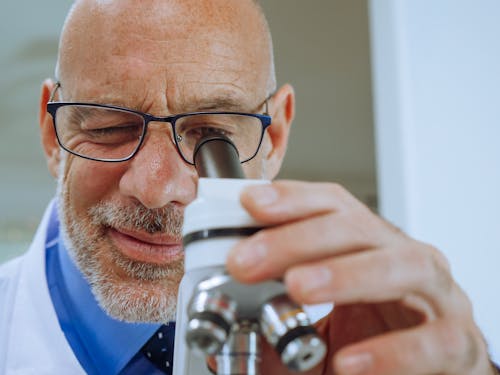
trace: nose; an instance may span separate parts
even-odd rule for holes
[[[184,162],[179,155],[175,146],[170,138],[170,134],[163,129],[149,129],[143,144],[138,152],[130,162],[129,167],[121,177],[119,186],[121,193],[138,200],[146,207],[151,209],[163,207],[169,203],[174,203],[184,206],[191,202],[195,198],[197,177],[194,167]]]

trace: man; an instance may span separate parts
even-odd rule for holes
[[[280,167],[294,113],[294,92],[289,85],[276,89],[270,34],[260,9],[252,0],[145,0],[83,0],[75,2],[63,29],[59,52],[57,81],[44,81],[40,104],[41,137],[51,174],[58,179],[57,199],[49,208],[28,254],[1,267],[0,278],[0,371],[9,374],[72,374],[155,373],[148,347],[152,335],[165,323],[173,320],[183,260],[180,232],[184,207],[195,198],[197,178],[190,152],[197,137],[218,127],[237,139],[245,126],[242,121],[236,129],[226,129],[228,112],[240,112],[245,119],[268,111],[272,119],[271,127],[252,120],[258,134],[245,133],[243,168],[248,177],[274,178]],[[482,336],[473,319],[470,302],[452,278],[445,258],[431,246],[413,240],[378,217],[337,184],[281,181],[245,190],[241,198],[244,207],[257,219],[273,226],[239,243],[232,251],[226,267],[237,280],[250,283],[281,277],[295,301],[306,304],[335,302],[336,308],[316,325],[329,347],[325,362],[308,374],[494,374]],[[263,352],[262,374],[288,374],[272,351]]]

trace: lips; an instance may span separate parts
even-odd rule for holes
[[[133,260],[147,263],[166,264],[179,259],[183,256],[182,244],[180,239],[161,233],[150,234],[145,232],[131,231],[123,229],[109,228],[108,233],[120,252],[127,257]]]

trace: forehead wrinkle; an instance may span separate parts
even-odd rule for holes
[[[113,56],[128,58],[135,58],[148,63],[163,65],[168,64],[183,64],[195,63],[203,65],[207,67],[218,66],[221,62],[225,64],[233,62],[233,65],[242,64],[241,55],[242,44],[237,41],[228,42],[225,37],[211,34],[210,36],[198,35],[194,37],[177,37],[164,40],[151,39],[141,35],[133,35],[128,37],[125,44],[121,37],[115,38],[111,52]],[[227,70],[227,64],[223,67]],[[254,55],[252,60],[256,60]]]
[[[164,71],[164,75],[167,81],[166,86],[183,85],[193,86],[194,83],[232,86],[237,90],[245,91],[244,86],[245,77],[254,75],[257,70],[252,68],[259,63],[255,61],[246,62],[239,59],[240,55],[234,46],[227,42],[222,38],[198,38],[192,42],[192,37],[161,41],[145,39],[139,36],[132,36],[132,44],[139,44],[141,48],[130,48],[131,43],[124,47],[113,49],[113,57],[127,59],[126,75],[142,71],[135,65],[150,65],[155,66]],[[182,49],[177,51],[173,47],[180,44],[184,45]],[[258,77],[252,77],[251,82],[255,82]],[[172,113],[178,111],[171,108]]]
[[[113,61],[124,62],[116,69],[107,69],[107,74],[95,74],[102,82],[93,81],[94,85],[126,92],[123,96],[118,93],[107,95],[100,91],[99,101],[105,99],[107,103],[155,112],[160,115],[182,111],[190,105],[201,101],[204,96],[211,96],[219,84],[230,95],[242,96],[252,90],[255,98],[246,98],[248,102],[254,102],[262,85],[255,83],[265,80],[269,73],[263,68],[263,53],[268,47],[266,38],[255,34],[256,22],[248,21],[254,13],[244,14],[248,7],[246,2],[210,1],[155,1],[147,0],[139,2],[122,1],[99,1],[99,9],[88,12],[86,21],[80,20],[79,33],[80,43],[68,43],[75,53],[73,60],[82,61],[79,72],[73,67],[72,75],[75,79],[75,85],[80,85],[87,69],[94,71],[103,69],[103,61],[97,61],[96,54],[113,66]],[[175,21],[176,17],[182,20],[179,27],[173,27],[171,20]],[[96,32],[89,33],[89,29]]]
[[[149,1],[133,2],[134,10],[129,9],[127,0],[120,0],[120,7],[112,1],[96,1],[96,6],[90,7],[88,20],[79,22],[78,32],[87,38],[91,38],[90,43],[94,48],[105,44],[98,42],[109,40],[112,44],[112,53],[119,55],[126,54],[119,49],[126,49],[154,61],[168,59],[174,63],[182,51],[196,55],[200,52],[200,47],[205,47],[205,51],[220,58],[234,58],[242,48],[251,53],[266,47],[266,38],[256,38],[252,31],[259,22],[251,22],[247,27],[248,32],[241,32],[241,21],[248,23],[249,15],[241,18],[242,9],[249,9],[241,6],[245,2],[238,0],[238,6],[226,1]],[[93,30],[97,27],[97,32],[91,33],[86,32],[91,25]],[[231,35],[232,45],[226,42],[227,34]],[[167,20],[174,19],[177,26],[173,27]],[[174,43],[182,45],[181,49],[175,48]],[[105,54],[110,52],[104,48]],[[139,7],[140,11],[135,10]]]
[[[140,92],[131,92],[125,87],[126,83],[122,80],[108,80],[103,84],[97,85],[93,82],[86,84],[79,85],[76,89],[72,90],[70,94],[66,94],[65,86],[62,86],[65,101],[83,102],[119,106],[145,112],[153,105],[153,101],[158,102],[158,98],[151,99],[152,90],[144,90],[144,93]],[[143,81],[139,79],[129,79],[128,81],[132,83],[139,80]],[[147,89],[148,86],[141,85]]]

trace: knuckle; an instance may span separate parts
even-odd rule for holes
[[[347,190],[340,184],[338,183],[332,182],[334,183],[328,183],[326,184],[330,192],[334,195],[340,196],[344,196],[348,194]]]
[[[432,285],[445,292],[449,294],[452,290],[454,285],[454,281],[450,273],[450,269],[448,264],[443,262],[444,257],[442,256],[437,257],[431,255],[430,259],[433,275],[432,281],[433,279]],[[440,254],[437,251],[433,254]]]
[[[255,241],[266,243],[268,243],[269,242],[271,237],[272,237],[272,230],[268,229],[262,229],[253,235]]]
[[[405,249],[404,253],[405,253],[406,260],[412,268],[420,270],[419,275],[427,279],[431,273],[433,265],[429,257],[422,249],[417,246],[410,246]]]
[[[453,279],[450,273],[450,267],[445,257],[435,248],[433,246],[416,242],[416,246],[413,246],[410,252],[411,254],[411,262],[422,271],[421,274],[422,281],[429,291],[434,291],[438,290],[446,293],[450,293],[453,287],[454,283]]]
[[[269,248],[273,246],[276,241],[275,238],[279,237],[279,233],[274,229],[264,229],[259,231],[255,234],[253,236],[252,242],[256,243],[257,244],[262,244],[265,248]],[[272,255],[272,253],[267,255]]]
[[[373,219],[372,219],[378,231],[381,243],[391,244],[391,246],[396,247],[403,249],[410,247],[412,247],[407,244],[412,242],[413,240],[409,237],[398,227],[386,219],[377,215],[372,212]]]
[[[451,269],[450,263],[444,254],[432,245],[426,245],[430,252],[433,258],[436,265],[439,268],[449,273]]]
[[[464,328],[463,323],[455,320],[448,320],[442,322],[439,326],[438,333],[438,337],[442,350],[443,360],[449,365],[449,370],[453,370],[459,368],[463,369],[465,368],[469,369],[474,367],[479,358],[479,347],[477,338],[470,329]]]
[[[342,185],[338,183],[332,182],[334,183],[322,183],[326,191],[333,196],[337,198],[338,202],[342,202],[346,206],[353,206],[353,201],[357,201],[356,200],[348,190]]]
[[[466,343],[463,357],[464,363],[464,368],[473,368],[479,360],[480,356],[480,350],[479,343],[474,334],[470,330],[466,332]]]
[[[413,338],[415,339],[410,341],[408,345],[410,350],[406,350],[406,355],[413,358],[417,357],[426,358],[432,357],[432,353],[428,352],[432,350],[432,345],[429,345],[429,343],[425,336],[419,335]]]
[[[452,320],[442,321],[438,326],[437,334],[439,343],[442,350],[442,354],[447,363],[451,363],[461,356],[464,350],[466,338],[463,332],[459,327],[461,326],[456,322]]]
[[[464,316],[468,317],[472,319],[473,313],[473,306],[471,301],[463,289],[457,284],[455,284],[454,293],[455,291],[455,300],[457,301],[457,305],[455,309],[455,310]]]

